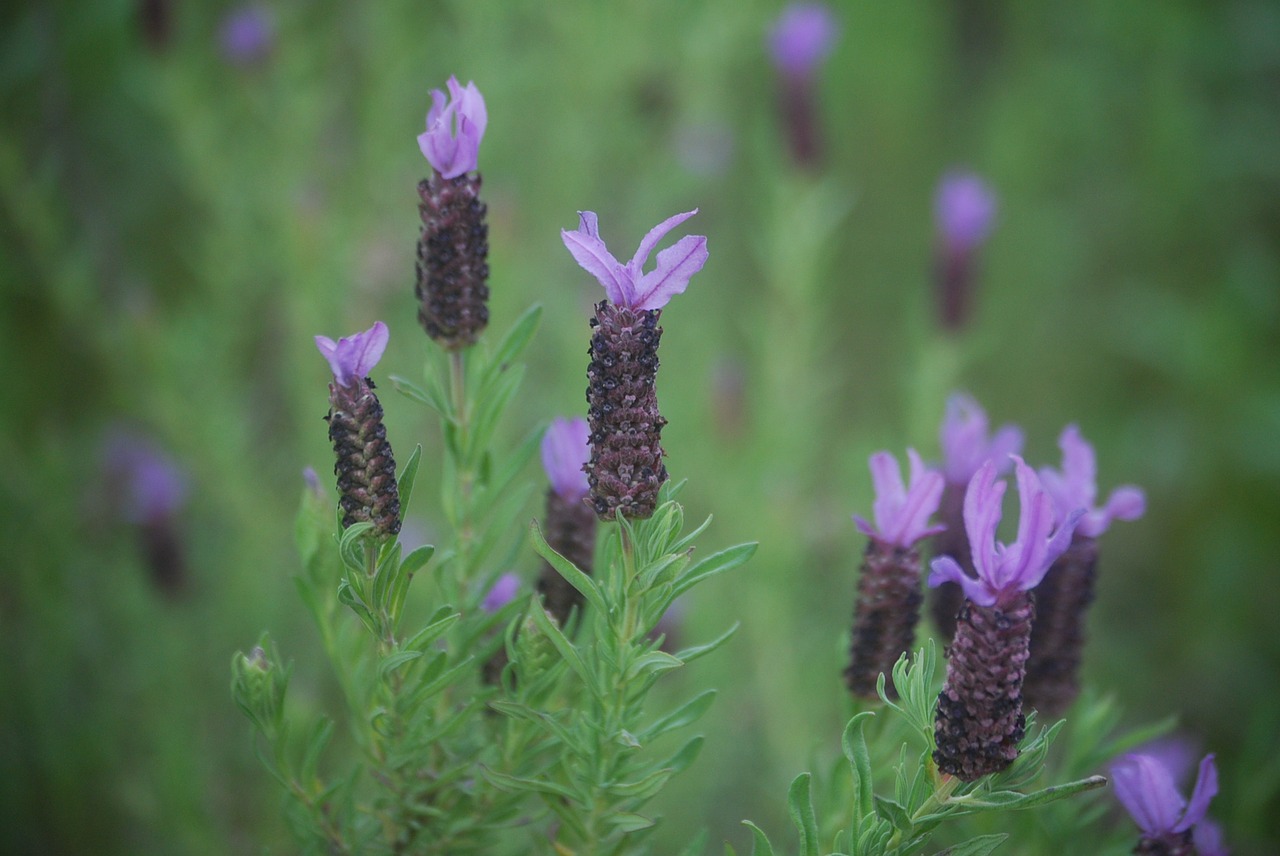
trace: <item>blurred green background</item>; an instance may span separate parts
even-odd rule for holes
[[[426,341],[414,319],[415,182],[428,170],[415,144],[430,97],[451,73],[483,90],[491,122],[480,153],[491,225],[492,329],[500,333],[533,301],[547,309],[508,436],[583,407],[587,312],[600,289],[565,253],[557,233],[592,208],[615,254],[627,258],[646,229],[674,212],[701,207],[689,230],[709,236],[710,262],[666,312],[660,389],[671,473],[688,481],[688,516],[717,516],[701,549],[759,539],[758,557],[685,604],[683,634],[706,638],[738,619],[744,627],[727,649],[681,673],[676,690],[720,686],[700,761],[661,798],[660,853],[706,826],[711,841],[746,846],[742,817],[783,833],[785,784],[800,770],[830,763],[849,705],[840,677],[861,539],[848,515],[870,512],[869,452],[914,446],[935,459],[944,396],[954,384],[975,394],[994,419],[1024,426],[1029,461],[1057,465],[1059,429],[1074,420],[1098,449],[1101,491],[1127,481],[1148,489],[1149,513],[1106,534],[1086,672],[1089,685],[1118,696],[1133,724],[1179,712],[1181,733],[1218,755],[1223,791],[1212,808],[1239,853],[1269,853],[1280,838],[1280,581],[1280,6],[1270,1],[1042,4],[1007,2],[837,3],[842,35],[818,82],[826,163],[805,174],[789,164],[764,36],[781,5],[750,0],[588,2],[276,2],[262,5],[270,42],[251,55],[228,55],[222,29],[237,6],[179,0],[13,3],[0,13],[0,361],[8,368],[0,405],[0,547],[0,851],[19,853],[289,853],[277,789],[253,757],[248,723],[228,698],[228,660],[268,628],[297,666],[293,690],[299,705],[328,706],[333,694],[315,635],[293,590],[292,521],[305,464],[327,474],[326,367],[310,340],[390,323],[391,348],[377,371],[394,447],[439,460],[439,434],[427,412],[391,391],[386,374],[416,375]],[[934,324],[932,190],[946,168],[977,169],[1001,198],[972,322],[960,337],[943,337]],[[105,438],[123,429],[149,437],[186,471],[189,498],[170,522],[184,560],[177,585],[159,586],[102,452]],[[416,499],[407,531],[437,537],[432,505]],[[439,492],[424,464],[419,496]]]

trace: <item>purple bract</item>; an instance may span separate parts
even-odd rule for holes
[[[329,363],[336,383],[345,387],[367,376],[380,359],[388,342],[389,334],[387,326],[382,321],[376,321],[368,331],[341,338],[336,342],[324,336],[315,336],[316,346]]]
[[[1041,483],[1052,498],[1057,512],[1060,517],[1077,508],[1085,508],[1086,512],[1078,527],[1079,535],[1095,538],[1105,532],[1113,520],[1134,520],[1142,516],[1145,510],[1145,496],[1142,490],[1134,486],[1121,486],[1112,491],[1105,504],[1099,508],[1094,506],[1096,495],[1096,463],[1094,449],[1081,435],[1076,425],[1068,425],[1060,435],[1059,444],[1062,451],[1062,469],[1042,468],[1040,472]]]
[[[793,3],[783,11],[768,34],[768,45],[775,64],[782,74],[792,77],[810,77],[830,53],[834,45],[838,30],[833,14],[827,5],[820,3]]]
[[[464,89],[452,75],[446,83],[451,97],[446,104],[446,95],[440,90],[432,90],[431,95],[433,103],[427,115],[425,132],[417,137],[420,149],[433,168],[447,179],[455,178],[477,168],[479,147],[487,125],[487,114],[484,100],[474,83],[470,81]]]
[[[544,469],[555,493],[567,502],[577,502],[587,495],[589,488],[584,466],[590,460],[589,427],[587,420],[580,418],[567,419],[555,418],[545,433],[541,446],[541,453]]]
[[[940,473],[928,471],[915,449],[907,449],[910,466],[910,481],[904,485],[898,460],[890,453],[884,450],[871,455],[869,462],[876,498],[873,505],[875,526],[855,514],[854,519],[859,530],[875,540],[909,549],[916,541],[942,531],[945,527],[939,525],[928,526],[928,518],[936,512],[944,487],[944,479]]]
[[[486,594],[481,603],[481,610],[492,613],[500,609],[516,597],[520,587],[520,579],[514,572],[507,572],[498,579]]]
[[[272,50],[275,39],[275,22],[267,9],[254,5],[249,5],[231,12],[222,22],[219,33],[219,40],[222,53],[227,61],[236,65],[248,65],[263,59]]]
[[[986,183],[977,175],[965,172],[951,172],[942,177],[935,195],[935,217],[939,235],[947,247],[960,252],[970,252],[983,243],[989,235],[995,218],[997,204],[995,195]]]
[[[946,410],[940,433],[940,444],[943,456],[943,472],[949,484],[966,486],[983,463],[994,458],[998,463],[998,474],[1006,473],[1011,456],[1020,453],[1023,443],[1023,433],[1014,425],[1004,425],[992,436],[988,438],[988,418],[982,407],[970,396],[964,393],[954,393],[947,401]]]
[[[994,537],[1002,514],[1002,499],[1007,485],[997,479],[997,462],[991,459],[981,466],[968,487],[964,504],[964,518],[977,579],[968,576],[954,558],[942,555],[932,561],[929,585],[935,587],[946,580],[960,584],[969,599],[982,606],[994,606],[1005,594],[1032,589],[1039,583],[1050,566],[1068,547],[1083,509],[1077,509],[1054,531],[1055,518],[1052,502],[1040,484],[1035,472],[1017,456],[1012,456],[1015,465],[1021,509],[1016,541],[1008,545],[997,542]]]
[[[597,215],[589,211],[579,212],[580,224],[576,231],[561,230],[563,242],[580,266],[595,277],[605,289],[607,297],[617,306],[635,310],[661,309],[675,295],[686,290],[690,278],[704,266],[708,256],[705,236],[687,235],[658,254],[655,269],[646,274],[641,269],[658,243],[675,227],[698,212],[694,210],[670,217],[656,226],[645,236],[631,260],[623,265],[612,255],[599,235]]]
[[[1116,795],[1145,835],[1154,839],[1169,833],[1182,833],[1201,821],[1206,814],[1209,803],[1218,790],[1218,778],[1213,754],[1207,755],[1200,764],[1198,777],[1189,803],[1180,794],[1168,769],[1154,757],[1137,753],[1126,755],[1112,765],[1111,770]]]

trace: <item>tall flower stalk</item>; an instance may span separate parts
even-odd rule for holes
[[[1017,539],[1007,546],[995,540],[1006,483],[997,480],[998,464],[992,459],[981,465],[965,496],[964,520],[972,550],[975,577],[970,577],[954,559],[946,555],[932,560],[931,587],[948,580],[960,586],[966,598],[957,616],[956,635],[950,647],[946,681],[937,701],[934,760],[940,771],[968,782],[1005,769],[1016,759],[1026,724],[1022,706],[1022,687],[1035,608],[1031,592],[1051,565],[1067,548],[1083,510],[1074,511],[1057,527],[1051,501],[1032,469],[1013,455],[1021,507]]]
[[[596,304],[591,341],[587,394],[591,450],[587,473],[592,508],[604,521],[619,515],[632,519],[649,518],[656,506],[658,489],[668,478],[659,436],[666,421],[658,410],[655,382],[659,363],[657,352],[662,330],[658,323],[662,310],[672,296],[684,292],[692,275],[700,271],[707,259],[706,237],[686,236],[658,254],[655,269],[646,273],[642,269],[655,247],[673,228],[697,213],[696,209],[666,219],[648,232],[627,264],[618,263],[599,235],[597,215],[589,211],[580,212],[579,229],[561,232],[563,242],[576,261],[604,287],[607,299]]]
[[[943,490],[943,478],[939,473],[928,471],[915,449],[909,449],[910,480],[904,485],[897,460],[887,451],[872,454],[869,463],[875,489],[874,524],[855,515],[856,526],[869,538],[858,583],[851,638],[850,664],[845,671],[846,684],[856,696],[876,700],[879,674],[886,675],[885,692],[893,699],[896,695],[892,679],[893,666],[902,655],[911,652],[923,596],[920,575],[920,554],[915,544],[942,528],[929,525],[929,518],[935,513]]]

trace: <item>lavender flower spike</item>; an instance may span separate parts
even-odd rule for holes
[[[1136,520],[1145,513],[1145,495],[1140,488],[1127,485],[1114,489],[1102,507],[1095,507],[1096,493],[1096,463],[1094,449],[1081,435],[1075,424],[1066,426],[1059,438],[1059,445],[1063,455],[1061,472],[1046,467],[1040,470],[1041,483],[1054,501],[1058,514],[1063,517],[1074,508],[1085,508],[1086,512],[1077,529],[1077,535],[1089,538],[1096,538],[1105,532],[1113,520]]]
[[[589,488],[584,468],[590,457],[589,426],[585,419],[579,417],[572,419],[556,418],[552,422],[544,436],[541,446],[541,455],[544,469],[555,493],[567,502],[579,502],[587,495]]]
[[[591,490],[585,470],[591,456],[589,425],[584,418],[566,419],[556,418],[547,431],[542,442],[542,459],[551,486],[547,492],[543,528],[548,545],[586,574],[592,573],[596,532],[596,516],[592,507],[583,501]],[[574,607],[583,608],[584,597],[548,563],[544,561],[537,585],[547,611],[563,626]]]
[[[359,522],[371,522],[375,536],[384,538],[397,534],[400,528],[400,510],[395,460],[382,420],[383,412],[372,382],[366,377],[384,353],[388,338],[387,326],[379,320],[367,331],[334,341],[324,336],[315,336],[316,346],[328,362],[334,379],[330,386],[329,436],[336,454],[335,472],[343,515],[342,524],[345,529]]]
[[[1218,792],[1218,778],[1213,754],[1207,755],[1200,764],[1198,777],[1189,803],[1179,793],[1169,771],[1154,757],[1142,754],[1129,754],[1120,759],[1111,768],[1116,795],[1142,831],[1142,838],[1135,852],[1171,854],[1175,856],[1193,856],[1198,851],[1192,841],[1192,828],[1204,819],[1211,799]]]
[[[314,336],[316,345],[329,364],[336,383],[341,386],[350,386],[357,381],[368,376],[372,369],[382,357],[389,339],[389,331],[384,322],[376,321],[369,330],[347,337],[340,338],[336,343],[327,337],[320,335]]]
[[[487,113],[483,98],[473,82],[469,82],[465,88],[461,87],[456,78],[451,76],[447,82],[450,98],[446,104],[446,95],[440,90],[432,90],[431,95],[433,103],[427,115],[425,132],[418,136],[418,143],[423,154],[431,165],[443,178],[452,179],[476,169],[478,161],[478,149],[487,126]]]
[[[882,672],[886,677],[885,692],[891,699],[897,695],[892,682],[892,667],[903,653],[911,651],[922,598],[920,582],[920,555],[914,544],[923,538],[939,531],[940,527],[929,526],[928,519],[936,510],[944,488],[941,473],[927,471],[916,450],[908,449],[911,472],[909,486],[904,486],[897,460],[888,452],[877,452],[870,457],[870,467],[876,494],[874,505],[875,526],[855,515],[858,528],[870,538],[859,577],[850,646],[850,664],[844,674],[849,689],[856,695],[873,700],[877,698],[877,681]]]
[[[580,224],[576,231],[561,230],[562,240],[579,265],[594,276],[605,289],[607,298],[618,307],[636,310],[653,310],[663,308],[674,294],[682,293],[687,287],[689,279],[703,267],[708,257],[705,236],[686,236],[658,254],[655,269],[646,274],[641,269],[656,246],[674,227],[698,213],[694,210],[670,217],[651,229],[641,242],[634,256],[624,265],[617,261],[599,236],[597,214],[589,211],[579,212]]]
[[[946,528],[940,525],[928,526],[928,518],[936,512],[943,491],[944,481],[940,473],[927,470],[915,449],[908,449],[910,468],[909,486],[904,486],[897,460],[888,451],[880,451],[872,455],[869,461],[876,497],[873,507],[875,526],[855,514],[854,519],[859,530],[869,537],[887,544],[907,548],[923,538],[936,534]]]
[[[1052,503],[1033,471],[1018,456],[1014,455],[1021,509],[1017,538],[1011,545],[1005,545],[993,540],[1001,517],[1001,505],[1006,483],[996,481],[997,465],[993,459],[986,462],[974,477],[966,495],[964,513],[977,579],[969,577],[951,556],[943,556],[933,559],[929,585],[936,586],[945,581],[958,582],[969,599],[982,606],[993,606],[1013,592],[1024,592],[1036,587],[1050,566],[1070,545],[1072,535],[1084,511],[1076,508],[1054,531],[1055,518]]]

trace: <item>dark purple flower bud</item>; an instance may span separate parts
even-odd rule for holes
[[[400,512],[395,460],[382,420],[383,412],[372,382],[367,376],[384,352],[389,335],[385,323],[376,322],[368,331],[334,341],[322,336],[315,336],[316,346],[329,363],[334,380],[330,385],[329,435],[336,453],[335,469],[344,528],[359,522],[371,522],[377,537],[388,537],[400,532]]]
[[[1142,754],[1129,754],[1114,763],[1111,770],[1116,796],[1132,817],[1143,834],[1135,853],[1177,856],[1196,856],[1198,849],[1193,840],[1192,829],[1204,819],[1211,799],[1218,792],[1218,777],[1213,754],[1207,755],[1201,762],[1196,783],[1189,804],[1179,793],[1171,774],[1155,757]],[[1206,843],[1222,846],[1220,840],[1214,842],[1211,829]]]
[[[932,587],[947,579],[960,585],[967,597],[957,616],[955,636],[949,649],[947,678],[939,698],[935,722],[935,760],[940,771],[970,781],[1004,769],[1016,759],[1025,724],[1022,708],[1022,690],[1035,607],[1030,592],[1068,545],[1083,510],[1076,510],[1055,531],[1052,504],[1034,473],[1020,458],[1014,456],[1021,507],[1017,539],[1007,545],[995,541],[1005,484],[996,480],[997,462],[989,460],[979,468],[966,493],[964,515],[976,578],[969,577],[951,556],[934,558],[929,583]]]
[[[487,113],[484,100],[474,83],[470,81],[464,89],[452,75],[447,82],[449,100],[441,90],[432,90],[431,95],[433,103],[427,114],[426,131],[418,137],[420,149],[435,171],[446,179],[453,179],[478,168],[478,149],[487,126]]]
[[[488,209],[479,199],[482,180],[476,169],[479,144],[488,121],[483,99],[472,82],[464,90],[452,76],[448,83],[452,99],[446,106],[444,94],[438,90],[432,91],[433,105],[427,116],[427,131],[418,137],[421,150],[433,167],[432,177],[419,183],[421,231],[417,252],[415,293],[420,303],[419,320],[428,335],[447,350],[455,351],[473,345],[488,323],[488,229],[485,217]]]
[[[585,470],[591,456],[589,441],[590,430],[586,419],[576,418],[571,420],[555,418],[544,437],[542,448],[543,464],[552,486],[547,492],[544,522],[544,534],[549,545],[586,574],[592,574],[596,531],[596,516],[592,507],[584,501],[590,490]],[[545,561],[536,584],[547,610],[561,625],[566,623],[573,608],[581,608],[584,601],[582,595]]]
[[[518,594],[520,587],[520,579],[514,572],[506,572],[497,580],[486,594],[481,603],[481,609],[486,612],[493,613],[510,603]]]
[[[219,33],[220,48],[225,59],[233,65],[248,66],[263,60],[273,49],[275,41],[275,23],[268,10],[257,5],[248,5],[233,11],[223,20]]]
[[[866,549],[858,585],[851,638],[850,664],[845,671],[846,684],[855,695],[875,700],[878,675],[886,674],[886,693],[893,699],[892,667],[903,653],[910,653],[922,598],[920,579],[920,555],[914,544],[939,530],[928,524],[928,518],[935,512],[944,486],[941,473],[927,471],[916,450],[908,449],[911,471],[909,486],[904,486],[897,460],[888,452],[873,453],[869,462],[876,494],[874,505],[875,526],[859,516],[853,517],[859,529],[871,539]]]
[[[1085,638],[1084,626],[1087,610],[1094,597],[1098,549],[1096,540],[1114,519],[1132,520],[1142,515],[1146,505],[1142,490],[1131,486],[1116,488],[1102,508],[1095,508],[1096,468],[1093,450],[1073,424],[1063,431],[1059,443],[1063,453],[1062,472],[1047,468],[1040,470],[1040,481],[1053,502],[1055,513],[1061,520],[1074,509],[1085,509],[1069,549],[1050,568],[1036,592],[1037,618],[1033,628],[1025,689],[1027,703],[1043,714],[1056,717],[1065,711],[1079,694],[1078,678]]]
[[[1020,453],[1023,442],[1022,432],[1014,425],[1005,425],[990,437],[986,413],[973,398],[963,393],[955,393],[948,400],[940,434],[940,444],[943,455],[942,470],[947,482],[940,505],[941,522],[947,528],[934,539],[933,554],[951,556],[970,577],[974,576],[969,542],[963,519],[964,492],[973,476],[984,462],[994,458],[998,463],[1000,473],[1007,471],[1011,455]],[[934,621],[945,640],[950,640],[955,634],[955,617],[964,596],[958,584],[947,582],[934,589],[931,596],[931,609]]]
[[[647,274],[641,269],[658,243],[672,228],[694,214],[697,210],[669,218],[646,234],[633,258],[624,266],[615,259],[599,236],[596,214],[581,211],[578,231],[561,230],[563,242],[580,265],[599,280],[609,299],[597,304],[589,353],[587,401],[592,455],[587,467],[591,505],[602,520],[620,513],[635,520],[649,517],[655,509],[658,489],[667,478],[659,436],[665,422],[658,409],[655,384],[658,361],[657,351],[662,331],[658,324],[661,309],[673,295],[684,291],[691,276],[703,267],[707,257],[705,236],[686,236],[658,254],[656,268]]]

